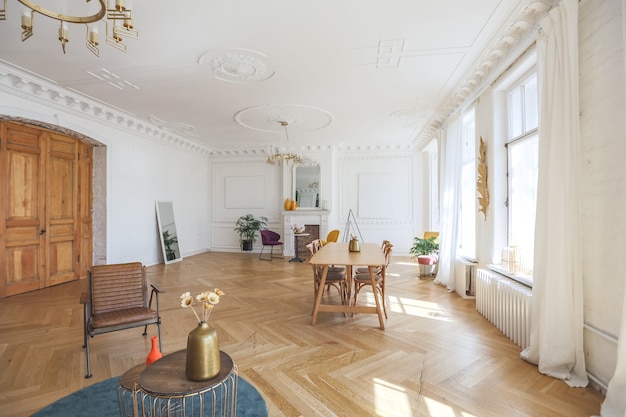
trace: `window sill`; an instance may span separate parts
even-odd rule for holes
[[[532,276],[527,275],[523,274],[513,274],[504,270],[500,265],[494,264],[490,264],[486,267],[491,270],[497,273],[505,276],[526,286],[532,288]]]

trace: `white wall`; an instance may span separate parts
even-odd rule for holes
[[[626,245],[626,169],[623,164],[626,153],[626,109],[624,75],[623,27],[621,1],[593,1],[587,0],[580,3],[579,36],[580,87],[581,171],[581,197],[583,268],[585,311],[585,341],[586,361],[589,372],[604,384],[608,383],[614,371],[616,358],[616,345],[625,287],[626,265],[624,249]]]
[[[424,182],[426,174],[427,155],[422,153],[401,154],[387,153],[339,153],[337,157],[337,167],[334,211],[331,216],[343,235],[348,223],[348,216],[351,210],[357,227],[350,229],[349,233],[361,238],[358,234],[359,230],[365,242],[381,242],[386,239],[394,245],[394,255],[407,254],[415,236],[423,236],[423,232],[428,229],[428,217],[424,214],[428,206],[427,193]]]
[[[47,104],[43,99],[35,100],[24,91],[10,89],[0,82],[0,115],[4,115],[42,121],[71,129],[96,140],[106,146],[106,262],[113,263],[139,260],[148,266],[162,262],[162,258],[156,221],[155,200],[173,200],[180,245],[183,256],[204,251],[208,248],[208,165],[206,156],[168,145],[132,128],[127,128],[82,115],[75,109],[58,104]]]
[[[262,216],[268,218],[268,228],[280,232],[281,216],[284,200],[282,196],[282,171],[281,166],[268,165],[263,158],[226,159],[210,160],[211,187],[209,192],[210,208],[210,249],[216,251],[240,251],[239,237],[233,229],[238,218],[249,213],[257,217]],[[258,234],[254,250],[260,250],[261,244]],[[236,189],[226,189],[227,184],[239,184]]]
[[[378,243],[387,238],[394,244],[394,254],[406,255],[415,235],[421,236],[428,226],[424,208],[426,203],[424,167],[427,156],[418,152],[405,153],[372,151],[342,152],[329,150],[301,153],[306,157],[319,163],[321,171],[320,200],[327,202],[329,213],[327,230],[339,229],[343,235],[346,228],[348,212],[352,210],[363,240]],[[237,217],[248,213],[269,218],[269,228],[281,233],[283,205],[285,198],[293,198],[293,170],[291,166],[285,167],[268,165],[262,158],[222,158],[211,160],[211,220],[210,224],[211,250],[220,251],[240,251],[237,235],[232,230]],[[251,191],[246,189],[238,190],[243,199],[239,207],[228,207],[224,187],[225,181],[236,176],[248,179],[255,184],[264,184],[265,192],[262,203],[245,204],[245,199]],[[260,250],[261,242],[257,240],[255,250]],[[352,228],[349,233],[359,234]]]

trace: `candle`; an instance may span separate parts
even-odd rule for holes
[[[32,28],[32,17],[30,13],[25,13],[23,14],[22,15],[22,26],[21,26],[23,30],[31,30]]]
[[[89,33],[89,41],[92,45],[97,46],[98,44],[98,34],[97,27],[96,29],[95,27],[91,29]]]

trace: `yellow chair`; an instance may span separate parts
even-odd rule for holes
[[[340,230],[334,229],[335,230],[331,230],[327,235],[326,240],[322,240],[322,245],[325,245],[330,242],[337,242],[340,234]]]

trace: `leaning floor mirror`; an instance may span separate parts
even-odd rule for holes
[[[183,260],[180,250],[176,228],[172,201],[156,201],[156,207],[157,221],[164,261],[165,265]]]

